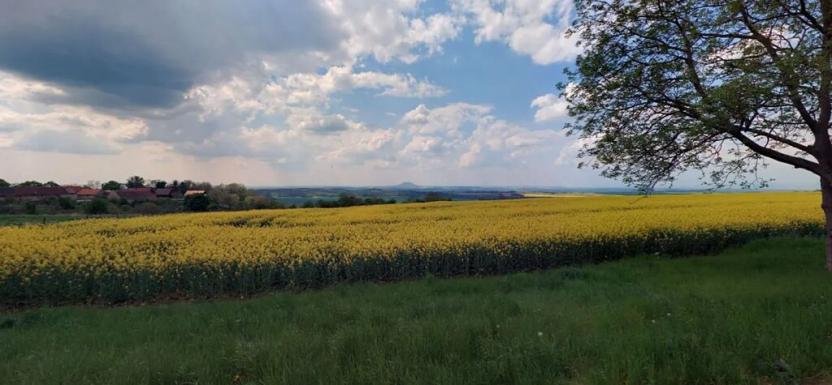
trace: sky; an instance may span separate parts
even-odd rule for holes
[[[599,176],[597,170],[577,169],[579,141],[562,130],[570,117],[556,87],[581,50],[566,32],[575,10],[571,0],[250,0],[244,1],[196,0],[125,2],[106,0],[0,0],[0,178],[13,182],[35,179],[72,183],[126,179],[130,174],[152,179],[193,179],[217,183],[240,182],[252,186],[391,185],[406,181],[423,185],[618,187],[620,183]],[[762,176],[775,178],[773,188],[815,188],[816,178],[773,164]],[[677,187],[697,187],[698,181],[691,175],[681,177]]]

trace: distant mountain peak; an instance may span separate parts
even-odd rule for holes
[[[421,187],[411,182],[404,182],[399,184],[391,187],[394,187],[392,188],[405,189],[412,189]]]

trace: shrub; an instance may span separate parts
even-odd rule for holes
[[[149,215],[153,214],[157,214],[161,211],[158,205],[152,202],[144,202],[135,206],[134,211],[141,214]]]
[[[26,214],[37,214],[38,210],[38,208],[36,202],[31,201],[27,201],[24,205],[24,210]]]
[[[85,212],[92,215],[105,214],[109,212],[109,200],[102,198],[95,198],[90,202],[88,203],[85,209]]]
[[[60,197],[58,200],[58,205],[61,209],[66,210],[72,210],[76,208],[76,201],[73,199],[65,197]]]
[[[213,202],[208,196],[204,194],[194,195],[189,196],[184,199],[184,206],[187,211],[200,212],[208,211],[209,208]]]

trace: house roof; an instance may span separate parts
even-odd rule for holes
[[[156,188],[155,191],[156,196],[170,196],[172,193],[173,189],[169,188]]]
[[[203,190],[189,190],[185,192],[184,196],[201,195],[205,194],[205,191]]]
[[[126,189],[113,191],[118,197],[129,200],[156,200],[156,194],[151,191],[148,187],[147,189]]]
[[[72,194],[76,194],[79,191],[85,188],[81,186],[72,185],[68,185],[66,186],[60,186],[62,187],[68,192]]]
[[[75,192],[76,195],[81,196],[96,196],[100,194],[101,194],[102,190],[101,189],[83,188]]]
[[[61,187],[12,187],[13,195],[4,195],[4,196],[27,197],[58,197],[67,195],[71,195],[65,188]]]

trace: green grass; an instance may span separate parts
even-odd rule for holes
[[[47,308],[0,315],[0,382],[11,384],[753,384],[791,384],[800,379],[828,379],[832,371],[832,275],[823,270],[823,243],[816,239],[774,239],[757,242],[713,256],[672,259],[648,256],[599,265],[485,278],[429,279],[391,284],[346,284],[315,291],[273,294],[253,299],[111,308],[69,307]]]
[[[20,215],[0,214],[0,226],[18,226],[28,224],[46,224],[86,218],[85,216],[74,214],[60,214],[38,215]]]

